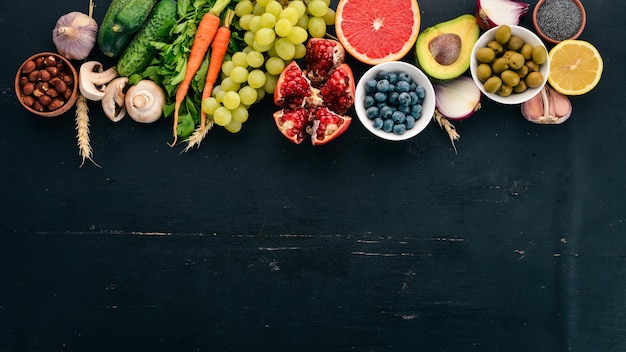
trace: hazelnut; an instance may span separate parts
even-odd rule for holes
[[[51,77],[54,77],[58,75],[59,69],[55,66],[48,66],[50,67],[46,67],[46,71],[50,74]]]
[[[32,107],[35,101],[35,99],[33,96],[27,95],[29,96],[22,96],[22,101],[26,106],[31,107]]]
[[[37,111],[43,112],[45,109],[46,108],[37,101],[34,101],[33,105],[32,103],[32,108]]]
[[[69,74],[65,74],[67,75],[64,75],[62,79],[63,79],[63,81],[69,85],[73,84],[73,77]]]
[[[44,58],[42,57],[37,57],[35,60],[36,65],[36,69],[40,69],[44,68]]]
[[[59,94],[56,89],[51,88],[46,91],[46,95],[50,97],[54,98],[58,96],[59,96]]]
[[[43,62],[44,66],[48,67],[52,66],[56,66],[57,62],[56,58],[54,56],[50,55],[50,56],[45,57]]]
[[[21,77],[20,78],[19,83],[21,87],[25,86],[26,84],[30,82],[28,77],[27,76],[23,76]]]
[[[45,91],[44,91],[40,88],[35,88],[32,95],[36,97],[41,97],[39,96],[45,95]]]
[[[48,106],[48,108],[51,112],[52,111],[56,110],[62,107],[65,103],[62,99],[58,98],[56,98],[52,100]]]
[[[39,79],[39,71],[32,71],[28,76],[28,80],[31,82],[37,82]]]
[[[53,85],[55,90],[59,93],[64,94],[67,89],[67,85],[65,81],[58,79],[60,80],[56,80]]]
[[[29,82],[22,87],[22,93],[25,95],[29,95],[33,94],[34,88],[35,90],[35,85],[31,82]]]
[[[63,97],[65,100],[69,100],[71,97],[73,93],[73,91],[69,89],[66,89],[64,93],[63,92]]]
[[[34,61],[30,60],[24,64],[22,69],[22,73],[27,74],[31,73],[32,72],[36,69],[36,64]]]
[[[38,99],[38,101],[41,105],[46,106],[48,106],[50,103],[52,99],[50,96],[45,95],[41,95]]]
[[[45,82],[49,81],[51,77],[51,75],[48,71],[44,69],[45,70],[40,70],[39,73],[38,79]]]

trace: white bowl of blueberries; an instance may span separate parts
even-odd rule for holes
[[[375,65],[363,74],[356,86],[354,106],[358,117],[364,127],[376,136],[386,140],[395,141],[406,140],[416,136],[427,127],[433,116],[435,108],[435,94],[432,84],[426,75],[414,65],[401,61],[391,61]]]

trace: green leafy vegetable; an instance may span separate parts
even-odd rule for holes
[[[178,0],[177,4],[178,20],[169,32],[169,39],[165,42],[154,42],[150,43],[159,51],[157,56],[143,73],[130,77],[131,83],[143,79],[150,79],[161,85],[166,92],[167,100],[163,110],[165,117],[172,116],[174,111],[174,101],[177,88],[184,78],[187,61],[199,23],[203,16],[210,11],[216,0]],[[196,125],[200,122],[201,96],[205,81],[209,62],[209,52],[191,83],[189,93],[185,102],[181,107],[179,115],[180,120],[177,129],[178,136],[185,138],[193,132]],[[241,50],[245,45],[242,37],[238,32],[234,31],[231,38],[227,55],[229,58],[234,53]],[[233,9],[238,1],[232,0],[228,7]]]

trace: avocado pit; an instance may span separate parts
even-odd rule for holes
[[[444,33],[433,38],[429,43],[428,47],[435,61],[441,65],[446,66],[450,65],[457,61],[461,53],[462,43],[460,36],[454,33]]]

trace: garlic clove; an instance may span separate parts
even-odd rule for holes
[[[567,120],[571,115],[572,111],[572,106],[569,98],[546,85],[539,93],[529,100],[521,104],[521,108],[522,114],[528,121],[539,124],[560,124]]]

